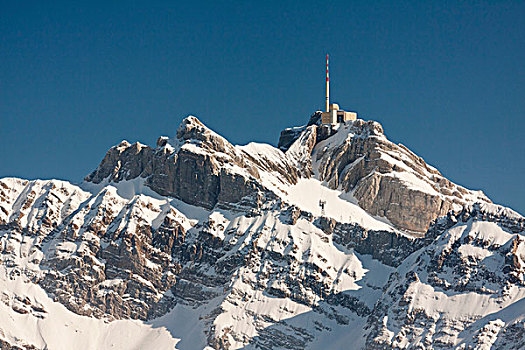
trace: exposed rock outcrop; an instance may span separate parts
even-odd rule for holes
[[[277,161],[252,155],[246,148],[237,148],[202,124],[197,118],[191,116],[184,119],[178,129],[176,138],[172,140],[165,137],[159,138],[156,149],[139,143],[131,144],[125,141],[110,149],[97,169],[86,177],[86,181],[97,184],[104,181],[117,183],[124,180],[144,179],[145,185],[161,195],[176,197],[190,204],[210,209],[219,202],[234,203],[240,202],[245,196],[260,197],[262,192],[268,191],[261,185],[259,171],[275,172],[283,182],[293,183],[297,182],[297,171],[282,153],[276,157]]]
[[[442,176],[438,170],[428,165],[424,161],[401,144],[397,145],[389,141],[384,135],[382,126],[378,122],[359,120],[337,125],[321,125],[315,113],[311,118],[308,126],[283,130],[279,142],[280,146],[301,171],[302,176],[311,177],[315,173],[319,180],[326,181],[331,188],[350,193],[358,201],[359,205],[373,215],[385,217],[397,227],[411,232],[422,233],[426,231],[431,221],[453,209],[457,210],[465,204],[480,201],[490,203],[489,199],[481,192],[471,191],[453,183]]]
[[[441,349],[508,348],[517,349],[525,345],[522,338],[525,322],[522,305],[525,288],[525,269],[521,263],[525,255],[523,217],[507,208],[487,203],[479,203],[435,221],[424,239],[428,244],[405,260],[391,276],[386,289],[368,320],[369,328],[366,349],[403,349],[407,343],[416,348],[428,348]],[[510,228],[517,229],[512,234]],[[474,307],[477,302],[483,305]]]
[[[525,218],[509,209],[492,204],[484,195],[455,185],[403,146],[388,142],[379,123],[359,120],[336,126],[319,125],[318,113],[313,115],[306,126],[282,134],[280,149],[256,143],[235,147],[191,116],[183,120],[174,138],[160,137],[155,148],[125,141],[110,149],[101,163],[81,187],[60,180],[32,181],[13,178],[0,179],[0,284],[6,280],[38,284],[53,298],[77,314],[109,320],[129,318],[148,321],[161,328],[183,318],[193,333],[175,336],[217,349],[255,348],[268,349],[282,347],[293,349],[339,347],[350,339],[355,349],[430,348],[437,349],[486,347],[523,348],[523,302],[525,295]],[[0,294],[0,306],[12,317],[53,317],[53,309],[27,297]],[[330,192],[331,205],[348,211],[343,215],[319,216],[316,196],[308,192],[319,190]],[[22,344],[16,331],[4,332],[0,321],[0,345]],[[381,221],[367,213],[388,218]]]
[[[316,158],[320,179],[327,181],[332,188],[339,188],[354,195],[360,206],[372,214],[385,217],[396,226],[409,231],[425,232],[432,220],[447,213],[450,209],[458,209],[463,205],[472,201],[483,201],[490,202],[482,193],[470,191],[447,180],[435,168],[428,166],[425,162],[402,145],[397,145],[387,140],[379,123],[372,121],[357,120],[350,125],[345,125],[332,137],[336,139],[341,132],[345,137],[342,141],[333,143],[328,139],[317,146]]]

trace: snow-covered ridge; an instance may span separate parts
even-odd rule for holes
[[[29,181],[16,178],[2,178],[0,181],[0,223],[8,223],[14,221],[22,227],[29,229],[34,229],[43,230],[47,233],[60,223],[78,207],[83,201],[90,197],[90,194],[86,192],[66,181],[54,180],[37,180]],[[59,201],[62,205],[58,206]]]
[[[513,210],[509,208],[504,206],[491,203],[481,202],[475,203],[470,203],[465,207],[465,211],[475,213],[481,217],[492,219],[497,218],[504,218],[522,224],[522,229],[519,231],[523,231],[523,225],[525,218],[520,214]]]
[[[144,179],[81,188],[62,181],[31,181],[9,178],[0,180],[2,207],[9,214],[0,229],[0,260],[6,277],[20,270],[66,305],[69,310],[50,299],[38,285],[22,290],[5,277],[4,312],[12,316],[13,323],[0,325],[4,335],[1,339],[11,344],[56,345],[58,340],[49,333],[52,319],[114,336],[119,332],[132,332],[129,338],[112,340],[111,344],[152,342],[162,347],[178,343],[177,348],[203,348],[207,345],[238,349],[248,344],[271,344],[285,347],[320,348],[350,340],[358,348],[369,348],[381,343],[397,349],[424,339],[431,344],[514,344],[508,334],[518,334],[524,318],[520,308],[525,296],[524,286],[525,244],[524,233],[505,230],[504,221],[524,222],[519,214],[491,204],[474,205],[447,219],[448,230],[432,233],[435,240],[414,253],[399,267],[388,266],[346,246],[344,235],[355,235],[337,226],[331,234],[304,213],[292,219],[282,205],[266,205],[257,215],[222,209],[206,210],[151,192],[153,197],[141,192],[150,190],[141,183]],[[108,317],[110,311],[120,318],[136,318],[147,305],[153,305],[151,324],[134,321],[104,324],[93,318],[74,314]],[[324,188],[314,179],[301,179],[297,193],[289,192],[289,201],[308,202],[300,195]],[[110,343],[87,332],[69,334],[65,328],[68,343],[89,337],[85,346],[109,347]],[[418,328],[406,320],[415,318],[436,329],[421,339]],[[109,308],[100,314],[102,305],[113,299],[131,309],[131,314]],[[85,299],[69,282],[73,276],[82,289],[93,288],[94,299]],[[279,343],[274,332],[285,335],[286,343]],[[29,336],[38,329],[42,330],[42,339]],[[371,218],[363,210],[359,215],[348,210],[355,217]],[[499,327],[498,335],[487,337],[493,327]],[[166,289],[163,280],[179,281]],[[325,196],[339,198],[341,194],[333,191]],[[375,220],[379,230],[390,228]],[[381,323],[366,318],[371,312]],[[170,238],[181,242],[169,247]],[[180,316],[188,320],[186,324],[180,323]],[[347,333],[349,327],[360,332]],[[400,305],[385,309],[384,305]],[[392,296],[392,290],[402,291]]]
[[[333,189],[348,193],[348,198],[354,198],[357,204],[373,216],[384,217],[398,228],[419,234],[424,233],[433,219],[446,214],[450,210],[459,210],[468,203],[491,201],[480,191],[471,191],[453,183],[441,175],[438,170],[429,165],[403,145],[396,145],[387,139],[380,124],[374,121],[355,120],[335,125],[320,125],[315,113],[311,119],[309,125],[300,129],[288,129],[283,132],[279,143],[289,159],[295,163],[303,175],[312,176]]]
[[[63,335],[65,348],[78,341],[89,348],[129,347],[194,349],[283,348],[290,349],[320,349],[352,347],[356,349],[457,348],[524,348],[525,333],[523,308],[525,261],[524,217],[509,209],[489,203],[482,195],[448,182],[441,174],[403,146],[388,142],[379,123],[359,120],[333,128],[313,124],[293,130],[293,140],[284,151],[269,145],[253,143],[235,147],[193,117],[184,119],[174,138],[160,137],[156,147],[123,142],[109,150],[101,165],[79,186],[56,180],[0,179],[0,286],[6,291],[0,295],[0,309],[10,320],[0,322],[0,346],[61,347],[60,340],[49,330],[57,328]],[[408,224],[426,225],[432,222],[428,231],[417,236],[398,230]],[[431,210],[433,215],[410,222]],[[325,202],[323,214],[318,201]],[[447,215],[433,220],[442,211]]]
[[[94,184],[127,181],[144,177],[144,186],[163,196],[169,196],[181,199],[189,204],[211,208],[220,203],[228,205],[251,201],[259,201],[262,196],[277,196],[286,200],[287,187],[296,185],[300,179],[315,179],[325,186],[343,193],[339,198],[360,207],[373,217],[381,217],[382,221],[391,223],[395,228],[420,235],[425,232],[431,221],[451,210],[459,210],[468,203],[491,201],[481,192],[468,190],[447,180],[438,171],[402,145],[396,145],[387,139],[380,124],[374,121],[357,120],[332,126],[317,124],[314,114],[309,125],[288,130],[280,144],[281,149],[265,144],[251,143],[244,146],[234,146],[224,138],[208,128],[194,116],[189,116],[182,121],[174,138],[160,137],[156,148],[124,142],[109,150],[99,167],[85,179]]]
[[[39,349],[128,349],[132,348],[153,349],[174,349],[180,339],[173,338],[171,334],[164,328],[151,326],[135,320],[121,320],[109,323],[100,319],[77,315],[49,297],[43,289],[32,283],[24,275],[15,277],[9,274],[13,271],[0,265],[0,289],[2,290],[0,306],[0,313],[2,317],[0,323],[0,344],[25,348],[35,347]]]
[[[478,216],[468,217],[463,213],[449,218],[456,223],[437,236],[433,243],[413,254],[400,265],[374,311],[371,331],[368,336],[368,343],[372,346],[399,349],[409,346],[425,346],[432,344],[438,348],[471,349],[519,349],[525,346],[525,314],[523,307],[525,299],[525,232],[521,231],[513,233],[494,221],[518,219],[504,216],[506,211],[489,203],[483,210],[498,212],[499,217],[493,216],[489,222]]]
[[[376,122],[365,122],[361,120],[342,124],[336,129],[334,135],[316,145],[312,155],[315,161],[313,171],[323,177],[322,171],[327,171],[322,168],[327,161],[327,157],[335,155],[326,151],[338,148],[345,144],[352,144],[357,139],[372,140],[370,146],[374,147],[375,155],[382,161],[393,169],[388,172],[383,172],[384,176],[397,177],[410,188],[437,196],[461,199],[469,203],[480,201],[487,202],[488,198],[480,191],[470,191],[461,186],[452,183],[443,177],[437,169],[425,163],[423,159],[417,156],[404,145],[395,145],[384,136],[382,127]],[[345,188],[345,183],[339,182],[338,187]],[[344,171],[340,176],[345,177]],[[384,167],[385,165],[378,165]]]
[[[160,137],[156,148],[123,142],[110,150],[98,168],[86,178],[84,188],[98,188],[102,185],[114,183],[139,184],[140,190],[150,195],[149,189],[162,196],[167,195],[178,198],[192,205],[203,206],[210,209],[218,203],[233,203],[241,201],[245,198],[262,203],[261,199],[262,193],[270,194],[303,210],[319,215],[319,198],[306,197],[304,202],[296,195],[290,198],[289,193],[299,193],[306,189],[305,184],[310,184],[314,194],[333,193],[330,189],[323,190],[323,184],[317,180],[305,181],[313,174],[301,172],[307,168],[315,142],[316,126],[309,126],[298,142],[286,153],[268,144],[252,143],[242,146],[233,146],[225,139],[208,128],[192,115],[182,121],[175,138]],[[328,216],[344,222],[360,223],[368,228],[393,230],[386,219],[378,220],[365,212],[354,201],[347,201],[348,197],[339,193],[336,197],[327,195]],[[188,186],[196,179],[198,180],[196,186]],[[296,166],[296,162],[301,162],[301,167]]]
[[[10,290],[5,312],[13,315],[14,323],[0,325],[3,332],[2,340],[10,344],[26,344],[38,346],[59,344],[47,331],[54,321],[91,329],[104,335],[131,331],[135,334],[127,339],[116,339],[110,343],[87,332],[66,334],[64,345],[90,337],[85,345],[107,348],[112,344],[140,343],[154,337],[153,344],[173,344],[183,337],[182,343],[202,347],[208,342],[201,332],[188,339],[178,319],[181,315],[200,315],[205,318],[213,315],[214,308],[220,305],[224,312],[214,316],[212,339],[227,339],[231,347],[239,347],[251,339],[261,337],[265,327],[281,327],[290,318],[313,312],[313,308],[328,307],[317,287],[310,286],[301,291],[295,291],[293,299],[285,296],[292,293],[289,276],[298,282],[309,279],[318,280],[326,294],[330,290],[341,298],[357,298],[362,308],[370,308],[392,268],[333,244],[332,240],[309,220],[300,217],[295,224],[290,224],[288,216],[279,211],[280,206],[276,205],[255,216],[218,209],[210,212],[167,197],[151,197],[141,193],[144,189],[138,180],[102,185],[84,184],[83,189],[63,181],[29,181],[10,178],[0,180],[3,207],[9,214],[0,231],[0,262],[8,266],[5,275],[20,271],[40,284],[45,290],[67,306],[69,311],[46,296],[41,288],[35,285],[31,291],[17,289],[5,278],[5,286]],[[201,268],[198,277],[213,279],[226,265],[235,271],[225,285],[204,288],[201,292],[215,295],[208,305],[207,298],[197,302],[194,288],[186,296],[176,289],[163,289],[164,278],[174,278],[181,267],[191,272],[196,260]],[[152,321],[156,329],[139,322],[110,323],[110,328],[88,316],[134,318],[152,301],[160,309],[152,314],[166,315]],[[365,319],[342,307],[315,316],[341,333],[344,327],[334,316],[356,321],[362,327]],[[32,322],[41,316],[22,304],[20,311],[16,298],[27,298],[46,310],[44,323]],[[167,245],[175,227],[186,248],[181,250],[182,256]],[[202,250],[202,245],[208,240],[226,245],[227,249],[217,257],[211,247]],[[249,255],[252,267],[231,265],[230,260]],[[250,306],[244,310],[237,307],[240,295],[250,295]],[[167,314],[160,306],[177,297],[178,306]],[[30,336],[23,332],[38,332],[39,327],[45,327],[41,339]],[[207,328],[196,316],[194,327],[204,333]],[[28,220],[21,213],[42,213]],[[93,296],[88,298],[80,290],[90,290]],[[64,194],[50,202],[46,197],[55,198],[55,192]],[[193,257],[182,258],[196,247]],[[110,309],[111,305],[119,305],[123,310]],[[298,338],[302,345],[312,341]],[[285,261],[294,262],[291,266],[282,265]],[[151,229],[152,242],[148,243],[148,235]],[[259,256],[260,252],[268,252],[268,257]],[[137,252],[128,256],[127,249]],[[129,297],[139,289],[141,294]],[[258,317],[247,316],[254,311]],[[253,273],[255,267],[261,271]]]

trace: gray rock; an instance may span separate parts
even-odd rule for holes
[[[172,142],[176,147],[171,146],[168,138],[164,137],[159,138],[156,149],[138,143],[130,144],[125,141],[110,149],[97,169],[84,179],[88,182],[99,183],[105,180],[113,182],[143,178],[146,185],[159,194],[178,198],[189,204],[211,209],[220,202],[229,203],[238,203],[246,196],[258,197],[259,193],[267,190],[259,184],[259,171],[274,171],[282,175],[284,180],[294,184],[297,180],[297,169],[284,160],[285,167],[267,160],[262,161],[247,153],[238,150],[223,138],[210,130],[194,117],[189,117],[183,120],[177,131],[177,139]],[[231,171],[232,167],[237,167],[245,172]]]
[[[357,119],[349,126],[350,138],[330,148],[317,151],[318,170],[320,179],[325,181],[333,188],[339,188],[354,195],[360,206],[373,215],[386,217],[396,226],[404,230],[422,233],[426,231],[431,221],[454,208],[458,208],[467,203],[473,198],[490,203],[490,200],[480,193],[470,191],[447,180],[436,169],[429,166],[419,157],[402,145],[397,145],[384,138],[382,126],[374,121],[365,121]],[[403,180],[407,176],[417,183],[423,185],[415,186]]]

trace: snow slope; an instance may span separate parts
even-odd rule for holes
[[[491,204],[482,193],[456,186],[405,147],[388,142],[379,123],[359,121],[343,124],[329,130],[310,125],[292,132],[297,138],[285,153],[270,145],[253,143],[235,147],[191,116],[179,126],[176,138],[160,138],[156,148],[123,142],[110,150],[99,167],[79,186],[56,180],[0,179],[0,341],[3,346],[33,346],[37,348],[158,349],[323,349],[332,348],[373,349],[525,349],[524,305],[525,295],[525,218],[509,209]],[[399,229],[429,227],[417,237]],[[326,202],[323,216],[318,202]]]
[[[0,265],[0,287],[1,293],[0,314],[2,315],[0,325],[0,340],[19,347],[32,346],[40,349],[44,348],[53,349],[147,349],[174,349],[179,339],[173,338],[164,326],[155,327],[136,320],[119,320],[111,322],[96,318],[77,315],[58,302],[53,301],[43,289],[29,280],[21,271],[22,265],[15,268],[8,268]]]
[[[424,347],[430,343],[436,348],[483,349],[490,349],[497,341],[499,349],[520,349],[525,347],[525,313],[523,307],[525,300],[524,270],[525,246],[525,236],[523,231],[514,233],[494,222],[481,221],[475,218],[469,218],[456,224],[438,236],[433,243],[413,254],[399,266],[388,288],[379,300],[379,306],[375,311],[374,319],[380,320],[369,338],[370,344],[383,344],[384,348],[402,349],[412,346]]]
[[[235,348],[275,341],[272,332],[286,334],[287,346],[316,348],[314,338],[328,336],[332,331],[342,333],[346,325],[355,323],[354,327],[364,327],[363,311],[372,308],[392,268],[332,242],[332,238],[304,217],[291,224],[288,215],[282,212],[278,203],[266,203],[261,214],[255,216],[218,208],[210,211],[155,194],[151,198],[141,179],[100,185],[83,184],[83,188],[59,181],[19,181],[15,179],[1,179],[0,184],[8,184],[9,191],[2,192],[7,225],[0,230],[0,247],[3,272],[2,286],[6,291],[4,308],[11,316],[12,322],[0,324],[4,341],[13,345],[24,343],[39,347],[66,348],[80,341],[86,348],[130,348],[132,344],[138,348],[172,348],[175,344],[182,349],[202,349],[214,339]],[[185,231],[189,246],[202,239],[203,232],[224,247],[214,264],[200,263],[199,279],[216,277],[221,265],[243,257],[250,257],[245,264],[234,266],[224,285],[211,285],[211,280],[204,286],[216,297],[195,302],[193,292],[182,298],[173,294],[173,289],[162,290],[156,282],[148,280],[148,274],[132,273],[128,278],[151,291],[152,298],[174,298],[179,301],[164,315],[147,322],[127,320],[114,320],[108,315],[98,318],[77,315],[55,301],[35,281],[66,277],[78,283],[97,284],[96,294],[103,299],[112,296],[128,282],[124,276],[106,276],[100,281],[98,271],[112,270],[106,255],[96,253],[97,249],[108,249],[122,241],[122,233],[130,232],[138,239],[145,226],[158,231],[164,229],[167,216],[177,222]],[[90,315],[100,315],[95,303],[78,300],[67,304]],[[73,275],[69,274],[72,269],[54,270],[65,264],[78,264],[86,258],[89,262],[86,275],[81,269]],[[163,266],[153,256],[143,256],[144,267],[161,273]],[[352,300],[352,307],[338,307],[335,301],[326,302],[323,296],[327,292],[342,300]],[[68,336],[63,339],[55,337],[48,329],[59,328]],[[41,314],[31,308],[32,304],[47,311]],[[194,262],[180,263],[191,271]],[[298,198],[296,203],[306,208],[309,204]],[[334,190],[330,201],[341,201]],[[331,324],[330,328],[314,328],[318,324]],[[28,305],[16,301],[28,297]],[[15,311],[19,306],[29,313]],[[349,214],[367,217],[366,213]],[[300,315],[308,315],[306,323]],[[306,185],[319,188],[321,184]],[[135,301],[142,304],[149,299]],[[13,282],[8,276],[17,276]],[[349,205],[351,211],[356,205]]]
[[[310,179],[300,179],[296,185],[287,186],[284,191],[286,200],[292,204],[317,216],[321,216],[321,209],[319,203],[320,200],[326,202],[325,207],[325,216],[330,217],[342,223],[356,223],[368,229],[379,230],[395,231],[395,228],[384,218],[374,218],[364,210],[356,204],[347,199],[348,195],[341,191],[329,189],[318,180],[312,178]]]

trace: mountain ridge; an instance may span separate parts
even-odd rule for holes
[[[333,127],[320,124],[320,112],[315,112],[306,126],[286,129],[281,133],[278,148],[285,153],[280,155],[276,148],[266,144],[264,152],[255,151],[257,143],[249,143],[253,146],[234,146],[200,122],[197,118],[190,116],[182,121],[175,138],[159,137],[156,149],[136,143],[131,146],[127,143],[112,147],[98,168],[86,177],[86,181],[97,183],[108,177],[111,182],[145,176],[147,185],[160,194],[175,196],[191,204],[195,204],[192,192],[180,187],[177,182],[177,176],[184,178],[183,183],[187,181],[190,171],[199,173],[199,169],[190,169],[183,165],[191,161],[196,162],[195,157],[204,165],[201,178],[214,180],[201,184],[200,190],[203,197],[197,203],[212,208],[220,199],[221,193],[219,188],[229,187],[233,193],[224,200],[230,202],[238,201],[250,193],[254,195],[261,191],[256,184],[263,182],[259,174],[277,173],[280,179],[271,179],[274,185],[264,184],[269,190],[284,179],[286,183],[294,185],[299,178],[314,178],[327,183],[329,188],[350,194],[371,215],[393,220],[395,225],[402,230],[423,233],[433,219],[470,202],[480,201],[491,202],[481,191],[472,191],[451,182],[403,145],[390,142],[384,135],[381,125],[374,121],[364,121],[360,119]],[[175,157],[175,166],[164,158]],[[124,174],[117,162],[121,162],[128,173]],[[272,153],[271,159],[260,154]],[[238,169],[226,169],[228,164],[232,165]],[[169,178],[168,183],[157,174]],[[402,206],[407,201],[415,204]]]
[[[156,147],[123,141],[109,150],[100,164],[80,186],[57,180],[0,179],[0,282],[6,289],[0,306],[14,322],[0,324],[0,338],[4,347],[29,346],[60,348],[60,341],[47,335],[38,338],[19,331],[22,324],[37,332],[55,319],[76,322],[78,315],[121,325],[126,333],[135,328],[138,337],[157,337],[156,347],[191,349],[278,348],[301,349],[353,344],[355,349],[450,348],[475,349],[495,345],[518,349],[522,347],[524,315],[518,311],[525,295],[525,218],[510,209],[494,204],[480,192],[470,191],[449,181],[405,147],[389,142],[378,122],[358,120],[334,126],[321,125],[315,112],[306,126],[282,131],[280,148],[256,143],[236,147],[191,116],[182,120],[175,137],[159,137]],[[90,348],[99,343],[81,333],[67,333],[71,340]],[[469,297],[485,304],[460,313]],[[23,281],[29,288],[13,287],[12,281]],[[319,206],[319,199],[326,201],[323,211]],[[106,332],[100,323],[91,326]],[[115,336],[115,345],[125,341]],[[514,311],[500,312],[500,306]],[[128,323],[131,318],[143,323]],[[65,311],[54,311],[61,305]]]

